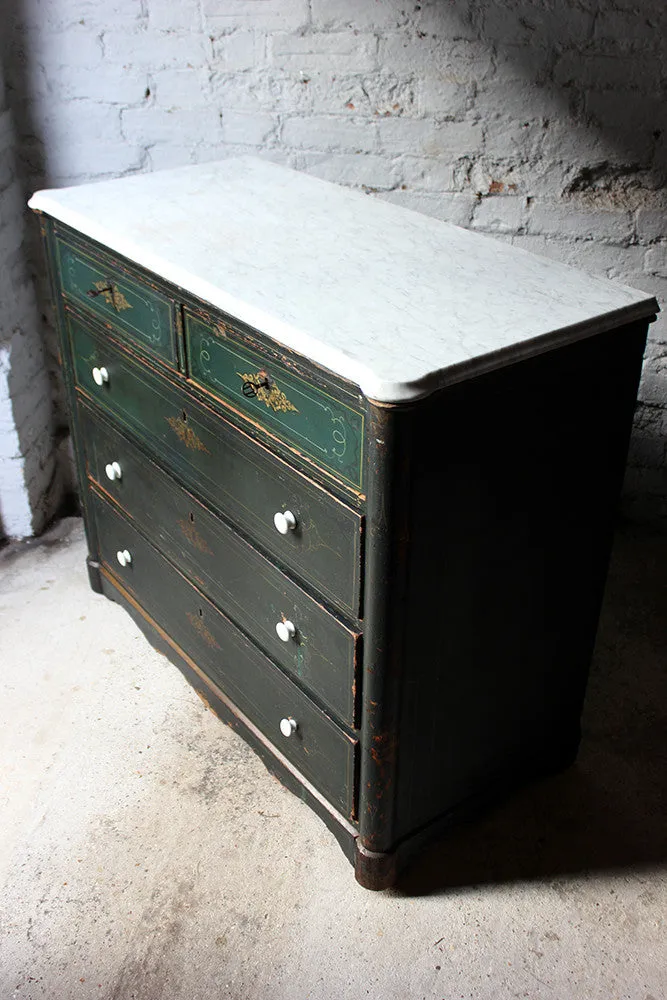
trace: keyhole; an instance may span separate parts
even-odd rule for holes
[[[183,423],[187,422],[187,414],[185,410],[183,410],[182,413],[181,418]]]
[[[203,611],[200,607],[199,609],[199,616],[202,617],[203,617]]]
[[[190,512],[189,517],[190,522],[193,523],[194,523],[195,518],[194,517],[194,513]]]

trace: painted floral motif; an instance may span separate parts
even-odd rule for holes
[[[177,523],[187,540],[202,553],[212,555],[212,551],[198,532],[193,522],[189,520],[179,519]]]
[[[206,626],[201,616],[189,611],[185,613],[192,626],[202,637],[207,644],[212,648],[220,649],[219,645],[212,634]]]
[[[194,431],[182,418],[172,416],[165,418],[171,428],[176,434],[178,438],[188,449],[209,453],[207,448]]]

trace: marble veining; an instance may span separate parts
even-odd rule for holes
[[[262,160],[245,157],[34,194],[29,207],[45,212],[358,385],[364,394],[381,402],[396,402],[424,396],[438,387],[657,312],[656,300],[645,293],[502,244],[494,240]]]

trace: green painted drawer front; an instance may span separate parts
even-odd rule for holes
[[[364,429],[364,415],[321,389],[314,386],[280,364],[263,356],[235,339],[232,332],[222,323],[216,327],[185,311],[186,348],[189,376],[196,382],[234,407],[235,411],[281,439],[355,488],[361,488]]]
[[[89,333],[78,320],[70,318],[69,324],[73,347],[75,376],[78,385],[103,408],[116,416],[147,443],[148,448],[188,486],[195,487],[208,503],[261,543],[278,563],[285,566],[356,617],[359,608],[361,525],[362,517],[248,437],[179,389]],[[274,527],[274,513],[288,509],[296,515],[297,529],[281,536]],[[100,387],[93,381],[92,367],[106,367],[110,381]]]
[[[62,292],[70,300],[95,315],[107,324],[111,324],[120,337],[132,341],[170,365],[177,367],[177,358],[175,342],[174,303],[160,293],[127,274],[120,265],[101,255],[86,252],[71,246],[61,238],[56,241],[58,267]]]
[[[101,562],[132,592],[142,607],[230,698],[329,801],[347,816],[352,814],[354,796],[354,763],[357,741],[342,731],[326,714],[321,711],[224,616],[148,543],[131,524],[95,494],[91,492],[91,505],[98,532]],[[297,732],[286,738],[280,732],[280,720],[292,717],[298,724]],[[117,552],[130,552],[131,562],[123,568],[118,562]]]
[[[360,637],[317,603],[215,515],[174,482],[163,470],[147,459],[126,439],[82,404],[80,411],[88,473],[140,525],[156,546],[205,592],[231,619],[253,637],[262,649],[349,725],[354,726],[355,659]],[[294,638],[285,643],[276,635],[276,623],[286,619],[298,628]],[[121,477],[109,480],[105,466],[118,461]]]

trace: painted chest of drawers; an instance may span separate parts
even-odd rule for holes
[[[401,865],[426,840],[519,783],[569,764],[578,750],[579,725],[647,330],[658,305],[645,295],[274,165],[246,158],[38,194],[30,202],[41,218],[57,310],[93,588],[123,605],[155,646],[168,654],[215,712],[234,726],[278,776],[323,818],[369,889],[391,885]]]

